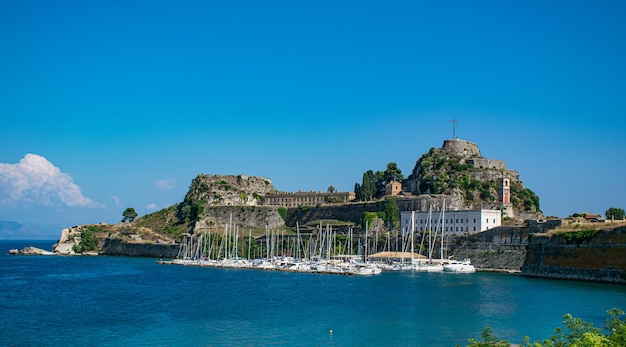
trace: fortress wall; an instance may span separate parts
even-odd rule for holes
[[[564,234],[535,234],[531,236],[521,274],[528,276],[590,281],[626,284],[626,228],[622,227],[607,231],[599,232],[590,240],[568,241]]]
[[[469,235],[457,236],[449,239],[447,247],[448,249],[448,254],[453,254],[455,259],[459,259],[470,258],[476,268],[494,269],[514,271],[519,271],[522,267],[526,254],[526,248],[528,241],[529,229],[523,226],[509,227],[508,226],[495,228],[482,232]]]
[[[466,162],[473,165],[473,166],[477,168],[498,169],[505,170],[506,168],[506,161],[484,158],[470,158],[472,159],[467,159]]]
[[[286,226],[295,227],[297,222],[302,225],[312,221],[323,219],[333,219],[352,222],[356,224],[360,223],[362,217],[365,212],[376,212],[382,210],[382,204],[385,202],[380,202],[370,202],[321,206],[317,207],[297,208],[289,208],[287,211],[287,217],[285,222]]]
[[[477,144],[472,142],[467,141],[458,139],[450,139],[444,141],[442,148],[447,151],[453,154],[463,157],[467,158],[474,157],[482,157]]]

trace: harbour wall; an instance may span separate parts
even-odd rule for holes
[[[486,269],[517,272],[522,268],[524,260],[526,256],[526,248],[528,244],[528,237],[531,231],[527,226],[512,226],[510,227],[498,227],[479,233],[472,234],[453,237],[448,240],[447,250],[449,255],[453,255],[454,259],[464,259],[469,258],[474,266],[479,269]]]
[[[530,237],[524,262],[521,270],[522,274],[528,276],[613,283],[626,284],[626,227],[619,227],[609,230],[601,231],[591,234],[568,235],[564,233],[556,234],[534,234]]]

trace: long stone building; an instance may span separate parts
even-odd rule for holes
[[[331,193],[315,192],[278,192],[266,194],[265,197],[264,205],[269,206],[295,207],[304,206],[315,206],[334,203],[346,203],[355,199],[355,194],[352,192],[337,192]]]

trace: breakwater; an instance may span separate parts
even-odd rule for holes
[[[583,230],[566,233],[550,234],[534,234],[530,237],[524,262],[521,270],[522,274],[528,276],[626,284],[626,227],[620,227],[602,231],[592,230]]]

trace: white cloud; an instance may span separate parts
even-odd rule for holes
[[[118,207],[122,207],[124,206],[119,197],[117,196],[110,196],[110,198],[114,201],[114,205]]]
[[[21,203],[46,205],[50,206],[62,204],[71,207],[83,206],[92,207],[102,207],[83,195],[80,187],[74,183],[71,176],[61,171],[44,157],[34,154],[28,154],[16,164],[0,163],[0,186],[1,202],[6,204]]]
[[[153,210],[157,209],[157,205],[155,203],[151,203],[147,205],[146,204],[145,209],[149,210]]]
[[[168,190],[174,187],[174,182],[176,182],[172,179],[162,179],[164,180],[159,180],[155,181],[155,186],[160,189],[167,190]]]

